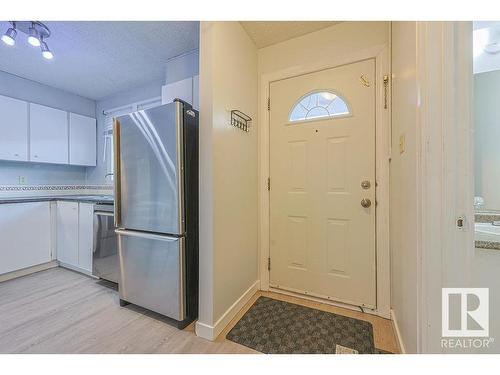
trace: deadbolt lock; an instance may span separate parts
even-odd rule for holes
[[[370,181],[366,180],[365,180],[361,182],[361,187],[364,189],[369,189],[371,186]]]
[[[371,200],[367,198],[365,198],[361,200],[361,206],[365,208],[369,208],[371,205]]]

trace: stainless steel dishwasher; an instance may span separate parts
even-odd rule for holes
[[[114,220],[114,208],[113,204],[94,204],[94,242],[92,272],[94,276],[119,284],[120,272],[117,245],[117,237],[115,233]]]

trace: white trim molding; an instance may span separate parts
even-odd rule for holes
[[[259,289],[260,283],[258,279],[235,301],[213,325],[197,321],[195,325],[195,331],[197,336],[207,339],[212,341],[216,339],[236,315],[245,305]]]
[[[376,232],[377,306],[374,311],[376,315],[390,319],[390,257],[389,234],[389,172],[391,136],[390,129],[391,114],[390,97],[390,83],[387,88],[387,108],[384,108],[384,97],[385,93],[383,83],[384,75],[391,75],[389,47],[386,43],[361,50],[355,51],[346,56],[340,56],[334,59],[319,61],[306,66],[301,65],[270,73],[260,75],[259,125],[259,175],[259,271],[261,283],[261,289],[266,291],[270,288],[267,264],[270,252],[269,245],[270,237],[269,220],[270,204],[267,182],[270,175],[269,150],[269,113],[267,109],[270,83],[274,81],[280,80],[369,59],[374,57],[376,64],[376,78],[377,82],[376,97],[376,176],[377,188]]]
[[[398,324],[398,323],[394,310],[391,309],[391,320],[393,328],[396,338],[400,354],[406,354],[406,350]]]
[[[418,222],[418,245],[421,262],[419,266],[417,285],[419,289],[417,332],[417,349],[419,353],[439,353],[445,351],[440,345],[441,333],[441,299],[442,287],[463,287],[469,285],[471,260],[474,250],[473,225],[474,221],[473,204],[472,91],[472,22],[417,22],[417,81],[419,88],[419,96],[417,126],[417,148]],[[457,226],[457,217],[465,217],[465,225],[461,228]]]
[[[0,282],[2,282],[13,279],[32,274],[38,272],[46,270],[52,268],[58,267],[58,262],[54,260],[49,262],[33,266],[18,270],[10,272],[0,275]]]

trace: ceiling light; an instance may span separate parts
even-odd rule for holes
[[[36,47],[39,46],[41,50],[43,58],[50,60],[54,58],[54,55],[47,45],[46,41],[51,35],[50,29],[44,23],[37,21],[8,21],[12,25],[1,38],[4,43],[11,46],[15,44],[15,39],[18,32],[21,32],[28,36],[28,40],[29,44]]]
[[[29,44],[36,47],[40,46],[40,37],[38,32],[34,26],[33,24],[32,27],[29,28],[29,33],[28,40]]]
[[[14,28],[9,28],[6,32],[1,38],[4,43],[10,46],[12,46],[15,44],[15,40],[17,33],[16,29]]]
[[[41,43],[42,56],[46,59],[50,60],[54,57],[52,52],[50,50],[46,43],[42,40]]]

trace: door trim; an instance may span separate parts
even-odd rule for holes
[[[340,57],[334,60],[322,61],[314,65],[289,68],[260,76],[259,101],[259,121],[260,125],[258,145],[259,207],[259,261],[260,289],[266,291],[270,290],[269,281],[268,259],[270,252],[269,242],[270,238],[270,204],[268,186],[269,169],[270,165],[269,121],[268,100],[271,82],[328,69],[369,59],[374,57],[376,68],[376,140],[376,179],[377,183],[376,192],[377,199],[376,220],[376,254],[377,306],[373,313],[384,318],[390,318],[390,258],[389,235],[389,166],[391,151],[391,141],[390,122],[391,116],[390,83],[387,89],[387,109],[384,109],[384,91],[383,78],[385,74],[390,74],[390,48],[387,44],[383,44],[359,51],[349,55]]]

